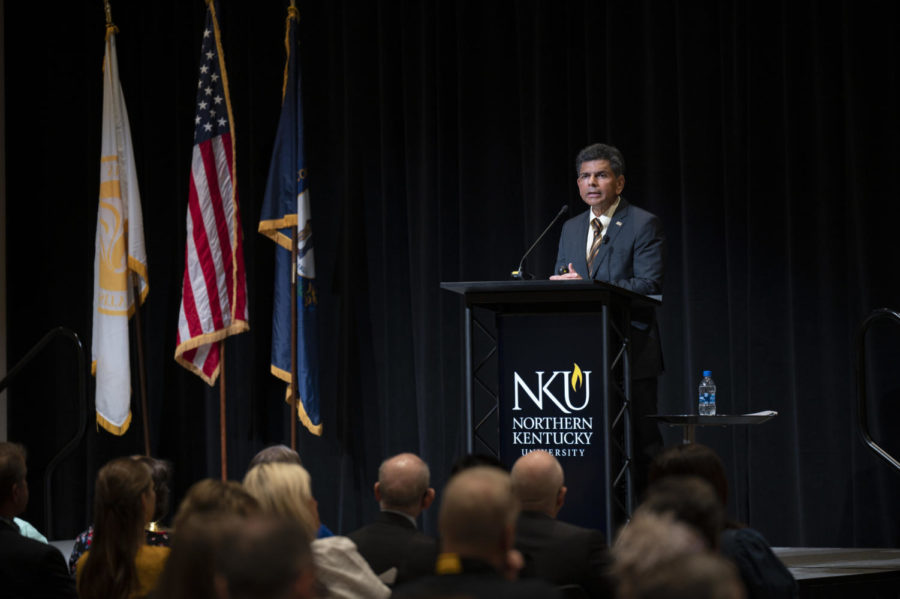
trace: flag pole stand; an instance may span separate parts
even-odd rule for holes
[[[227,481],[227,453],[226,430],[226,381],[225,374],[226,370],[225,355],[225,346],[224,339],[219,341],[220,367],[219,385],[220,393],[220,441],[221,481]]]
[[[140,279],[137,275],[133,275],[132,279],[134,283],[135,294],[134,309],[136,339],[138,359],[139,386],[141,401],[141,411],[143,430],[144,448],[144,452],[147,457],[151,457],[148,407],[146,387],[146,369],[143,348],[141,317]]]
[[[298,379],[297,348],[297,293],[298,289],[297,268],[298,244],[298,231],[296,225],[292,230],[291,269],[292,274],[291,279],[291,387],[289,406],[289,413],[291,449],[296,451],[297,439]]]

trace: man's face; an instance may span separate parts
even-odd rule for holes
[[[26,476],[19,482],[14,485],[14,494],[16,501],[16,510],[18,515],[24,512],[29,502],[29,490],[27,480],[27,469],[26,472]]]
[[[616,177],[611,168],[608,160],[594,160],[582,163],[577,180],[580,195],[584,202],[591,207],[594,214],[598,216],[604,212],[614,203],[624,187],[625,180],[623,175]]]

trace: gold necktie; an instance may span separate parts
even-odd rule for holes
[[[599,251],[602,241],[602,237],[601,233],[602,229],[602,224],[599,218],[593,218],[591,221],[591,226],[593,230],[593,241],[587,259],[588,273],[588,277],[590,277],[593,270],[593,264]]]

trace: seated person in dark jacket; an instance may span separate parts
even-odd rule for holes
[[[511,471],[513,490],[521,505],[522,511],[517,522],[515,547],[524,554],[530,573],[558,585],[580,585],[589,598],[613,597],[613,589],[607,574],[609,559],[607,544],[601,532],[557,520],[557,516],[565,501],[567,488],[564,484],[564,472],[558,460],[547,452],[539,449],[517,459]]]
[[[790,572],[772,551],[762,534],[742,524],[726,519],[724,529],[719,536],[719,549],[722,555],[733,561],[737,566],[749,599],[763,598],[782,599],[792,599],[798,596],[797,584]],[[677,445],[669,448],[656,457],[650,468],[649,476],[651,483],[668,476],[691,475],[701,477],[712,485],[723,508],[727,507],[728,487],[724,465],[718,455],[709,447],[696,443]]]
[[[441,539],[441,551],[436,566],[437,575],[422,578],[397,587],[392,596],[407,599],[424,597],[433,598],[467,597],[473,599],[552,599],[560,596],[557,590],[547,582],[538,579],[515,580],[522,563],[522,555],[514,549],[515,525],[519,510],[518,503],[513,494],[509,475],[495,467],[472,467],[462,471],[452,477],[444,490],[439,517],[439,528]]]
[[[62,553],[53,546],[22,536],[13,518],[23,513],[29,500],[26,461],[24,448],[14,443],[0,442],[0,597],[18,597],[76,599],[75,583],[69,575]]]
[[[435,490],[429,487],[430,473],[427,464],[414,454],[404,453],[389,458],[382,463],[378,472],[378,480],[374,485],[374,494],[381,511],[376,521],[347,535],[357,546],[359,553],[366,559],[373,571],[388,584],[399,583],[419,575],[433,574],[438,543],[432,538],[418,531],[416,520],[421,513],[431,505],[435,497]]]

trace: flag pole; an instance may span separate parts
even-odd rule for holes
[[[219,385],[220,391],[220,443],[221,465],[221,481],[227,481],[227,453],[226,430],[226,380],[225,375],[226,369],[225,364],[225,344],[223,338],[219,343],[220,367]]]
[[[141,411],[143,428],[144,446],[144,452],[147,457],[151,457],[150,444],[149,421],[147,395],[146,388],[146,371],[143,348],[142,333],[140,299],[141,301],[140,280],[137,274],[133,273],[132,278],[134,285],[135,293],[134,312],[137,350],[138,356],[138,368],[140,385]]]
[[[291,385],[291,395],[289,404],[289,418],[291,434],[291,449],[296,451],[297,437],[298,376],[297,337],[297,293],[298,289],[297,268],[298,242],[298,224],[292,230],[291,267]]]
[[[292,228],[291,266],[291,395],[289,420],[291,429],[291,448],[296,452],[297,436],[297,426],[299,398],[298,380],[297,331],[298,320],[297,301],[298,281],[297,277],[298,239],[298,231],[300,224],[298,219],[297,225]],[[291,0],[288,11],[289,19],[296,10],[295,0]],[[286,63],[284,84],[287,85],[288,75]],[[285,41],[289,55],[288,36],[287,31]],[[284,95],[286,90],[282,90]]]
[[[146,386],[146,370],[143,347],[141,316],[141,297],[140,278],[136,273],[132,273],[132,279],[134,290],[134,320],[138,358],[139,389],[140,395],[144,449],[144,453],[148,458],[151,454],[150,445],[149,420]],[[110,0],[104,0],[105,16],[107,29],[115,27],[112,18]]]

